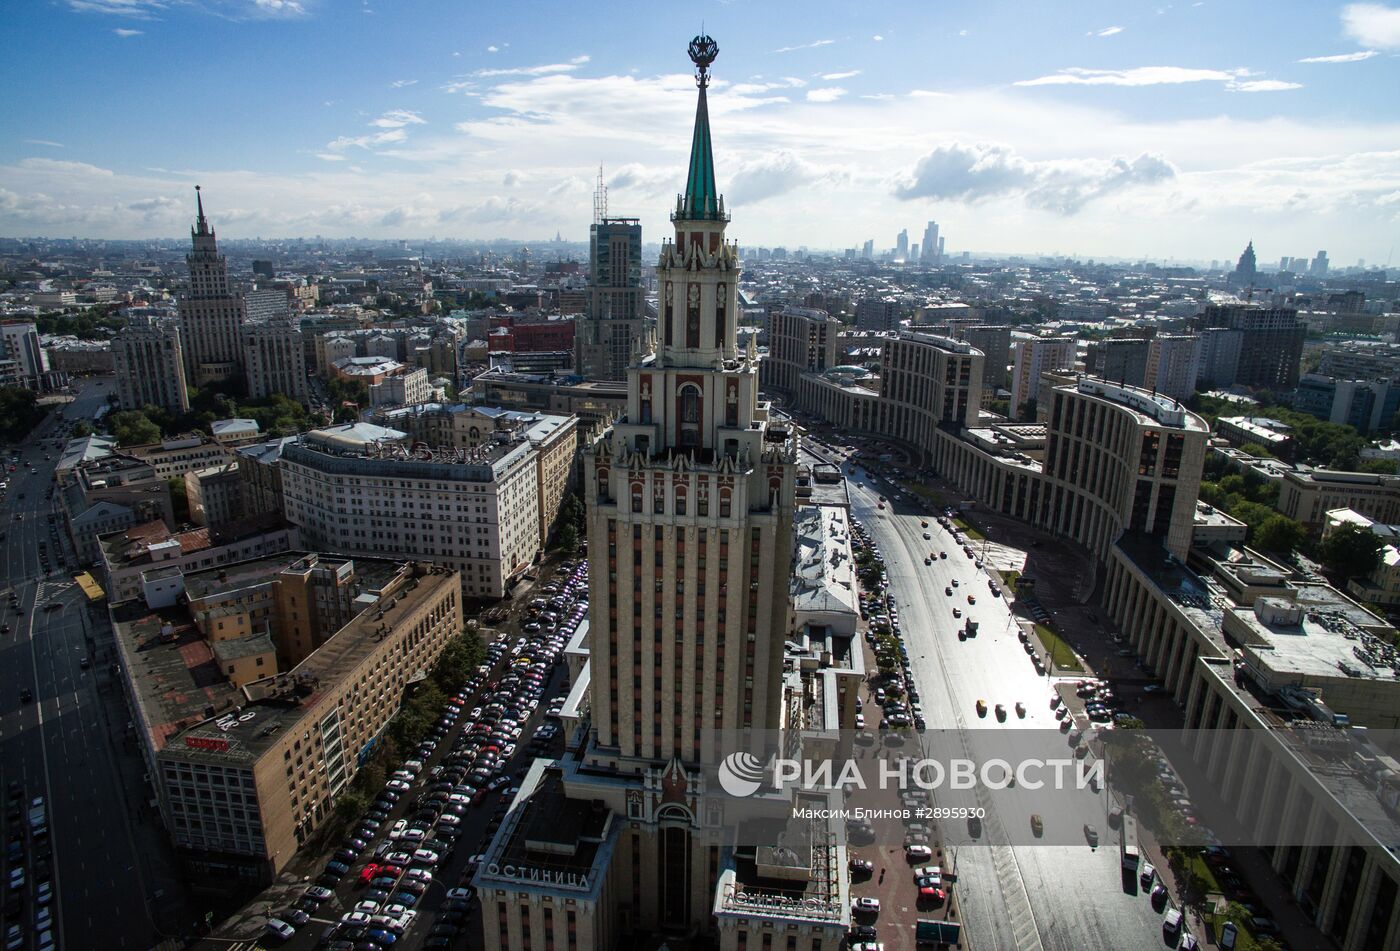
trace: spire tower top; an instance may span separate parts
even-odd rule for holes
[[[202,199],[201,186],[197,185],[195,186],[197,201],[197,217],[195,233],[199,235],[207,235],[211,233],[205,215],[202,205]]]
[[[689,43],[688,53],[696,67],[696,80],[699,91],[686,189],[675,218],[690,220],[719,219],[723,217],[722,207],[716,183],[706,92],[710,79],[708,70],[718,53],[718,45],[711,37],[701,34]]]

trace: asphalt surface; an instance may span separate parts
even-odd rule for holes
[[[111,383],[88,380],[75,385],[75,400],[58,408],[19,449],[23,460],[8,477],[10,484],[3,505],[5,538],[0,556],[0,615],[11,630],[0,635],[0,774],[6,784],[15,779],[23,784],[25,797],[44,796],[48,809],[58,945],[64,948],[147,949],[159,941],[149,913],[146,861],[136,837],[139,791],[124,792],[122,756],[110,740],[114,717],[122,717],[119,699],[109,684],[99,691],[101,646],[108,638],[102,614],[90,614],[86,599],[72,579],[77,572],[59,520],[46,519],[55,502],[48,497],[60,451],[54,444],[59,419],[89,419],[106,400]],[[9,592],[17,592],[22,615],[9,608]],[[22,689],[32,691],[33,702],[20,701]],[[48,571],[40,563],[43,550],[48,552]]]
[[[1017,637],[1018,629],[1006,600],[991,595],[987,574],[977,568],[921,502],[887,504],[883,512],[877,507],[880,494],[894,498],[893,486],[864,476],[849,482],[851,508],[881,551],[929,730],[1017,729],[1044,742],[1047,756],[1063,757],[1067,750],[1050,705],[1054,683],[1036,672]],[[982,834],[976,841],[952,820],[944,821],[943,837],[952,848],[958,901],[972,949],[1111,951],[1126,947],[1162,947],[1161,919],[1143,895],[1125,889],[1116,837],[1107,823],[1108,796],[1084,794],[1076,800],[1073,815],[1056,811],[1054,821],[1079,831],[1086,822],[1098,829],[1101,845],[1006,845],[1007,833],[1023,838],[1032,813],[1042,812],[1035,792],[1015,788],[997,797],[989,807]],[[994,715],[977,716],[977,700],[1005,706],[1008,721],[999,724]],[[969,617],[979,622],[978,636],[960,642],[956,633]],[[941,549],[949,555],[925,565],[924,558]],[[1017,701],[1025,704],[1024,719],[1012,712]],[[1064,842],[1064,829],[1055,829],[1057,839]],[[976,594],[976,604],[967,604],[968,593]],[[952,597],[944,594],[957,578]],[[964,617],[952,617],[955,605]]]

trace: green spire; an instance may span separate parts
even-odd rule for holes
[[[719,216],[719,198],[716,183],[705,85],[700,85],[688,175],[682,207],[683,217],[687,219],[711,219]]]
[[[718,54],[718,44],[707,35],[702,34],[692,39],[687,51],[696,68],[696,80],[699,92],[689,168],[685,192],[675,218],[691,220],[718,219],[723,218],[715,176],[706,94],[709,81],[708,69]]]

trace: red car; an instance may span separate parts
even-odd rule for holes
[[[368,884],[379,872],[381,867],[376,863],[368,863],[361,871],[359,875],[359,880],[361,884]]]
[[[944,889],[937,887],[930,886],[920,888],[919,893],[920,900],[930,900],[939,903],[946,901],[946,893]]]

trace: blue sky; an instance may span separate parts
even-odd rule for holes
[[[609,181],[613,213],[639,216],[654,239],[682,182],[695,96],[683,47],[702,25],[721,45],[711,97],[717,168],[741,244],[890,247],[901,226],[917,234],[929,218],[940,220],[950,249],[1206,259],[1232,257],[1252,237],[1263,261],[1327,249],[1337,264],[1384,263],[1400,231],[1400,5],[1176,0],[1172,2],[695,2],[683,14],[654,3],[475,2],[471,0],[9,0],[0,23],[0,76],[8,93],[0,109],[0,235],[176,236],[190,223],[193,183],[202,183],[215,227],[225,236],[584,237],[599,163]]]

